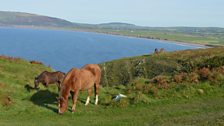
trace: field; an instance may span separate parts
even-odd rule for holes
[[[211,29],[208,28],[207,30],[203,31],[203,28],[186,28],[182,27],[178,28],[179,27],[170,28],[166,28],[144,29],[126,29],[128,30],[120,29],[122,30],[116,29],[88,29],[85,31],[89,31],[96,32],[110,34],[127,36],[143,38],[153,39],[171,41],[182,42],[186,43],[195,44],[199,44],[213,46],[223,46],[224,44],[223,31],[220,32],[215,30],[215,34]],[[195,32],[194,29],[198,30],[198,32]]]
[[[56,98],[58,94],[56,86],[52,85],[47,89],[41,85],[39,90],[32,89],[34,77],[38,75],[41,71],[47,70],[51,71],[51,69],[43,65],[33,64],[22,59],[0,56],[0,126],[38,126],[61,125],[65,126],[70,125],[87,125],[130,126],[136,126],[141,125],[145,126],[154,125],[168,125],[172,126],[177,125],[215,125],[219,126],[224,125],[224,74],[223,72],[224,60],[223,56],[224,48],[212,48],[204,50],[203,49],[194,51],[190,50],[177,52],[163,53],[156,55],[148,55],[117,60],[101,64],[103,72],[100,95],[99,100],[99,105],[93,105],[94,97],[91,98],[91,104],[88,106],[84,106],[85,99],[88,93],[84,92],[80,92],[76,113],[71,113],[71,100],[70,98],[68,111],[62,115],[57,114],[57,102]],[[118,101],[114,101],[112,97],[119,93],[129,96]],[[181,73],[186,73],[186,79],[178,79]],[[158,66],[151,70],[151,61]],[[124,67],[123,63],[128,64],[129,67]],[[139,61],[146,61],[141,64]]]

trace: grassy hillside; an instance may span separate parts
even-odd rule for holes
[[[134,57],[115,60],[116,61],[102,63],[101,66],[103,70],[104,75],[102,78],[103,84],[111,86],[113,85],[117,85],[121,84],[125,85],[131,82],[134,78],[138,77],[147,78],[153,78],[159,75],[172,76],[179,73],[187,73],[194,72],[204,67],[208,67],[208,68],[212,69],[219,66],[223,66],[224,64],[224,49],[223,47],[221,48],[213,48],[193,50],[189,50],[173,52],[170,53],[164,52],[157,55],[147,55]]]
[[[21,59],[4,57],[0,57],[0,126],[14,126],[18,125],[31,126],[68,125],[104,125],[113,126],[164,125],[224,125],[224,91],[223,48],[214,48],[214,49],[187,51],[159,54],[158,56],[150,55],[123,59],[109,62],[102,64],[103,74],[101,84],[106,86],[101,87],[99,105],[94,107],[92,97],[90,106],[85,107],[84,103],[87,93],[81,91],[77,106],[77,111],[72,114],[70,109],[63,115],[58,115],[56,99],[58,95],[56,86],[52,85],[47,89],[41,85],[40,90],[32,90],[33,82],[33,78],[42,71],[51,69],[41,65],[35,64],[31,64],[27,61]],[[119,101],[115,101],[111,98],[119,93],[126,94],[128,98],[124,98]],[[181,78],[182,74],[189,78]],[[71,98],[69,102],[69,107],[71,107]],[[202,71],[200,68],[204,68]]]

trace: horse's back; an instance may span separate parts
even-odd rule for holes
[[[81,90],[85,90],[90,88],[93,87],[94,83],[95,83],[96,79],[95,75],[90,71],[86,69],[82,69],[79,71],[79,75],[77,76],[79,80],[80,78],[81,82],[80,86]]]
[[[85,65],[82,69],[84,69],[88,70],[97,78],[99,78],[101,75],[101,70],[99,66],[100,65],[94,64],[89,64]]]
[[[45,71],[41,73],[39,77],[39,79],[44,81],[50,84],[50,83],[61,82],[62,82],[63,79],[65,75],[64,73],[59,71],[53,72],[51,72]]]

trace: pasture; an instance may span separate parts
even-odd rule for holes
[[[69,100],[69,109],[62,115],[57,114],[57,102],[56,97],[58,96],[57,85],[50,85],[48,89],[41,85],[39,90],[33,90],[34,82],[34,78],[44,70],[52,71],[51,69],[41,64],[30,64],[29,62],[22,59],[5,57],[1,56],[0,59],[0,126],[47,126],[51,125],[60,126],[78,125],[89,126],[97,125],[118,126],[133,126],[144,125],[142,126],[157,125],[171,126],[178,125],[224,125],[224,79],[222,75],[220,75],[219,81],[203,80],[196,83],[186,81],[179,83],[174,82],[170,80],[168,88],[160,88],[155,84],[152,83],[149,78],[144,77],[137,77],[131,80],[128,80],[127,86],[119,85],[108,85],[101,88],[99,98],[99,105],[95,106],[93,95],[92,95],[90,104],[87,106],[84,105],[86,100],[87,92],[80,92],[75,113],[71,113],[71,97]],[[126,94],[128,97],[116,102],[111,98],[118,93]],[[211,49],[208,51],[215,55],[220,54],[218,49]],[[168,53],[168,58],[172,59],[178,52],[174,53]],[[193,53],[204,54],[197,51],[190,53],[193,57]],[[160,57],[151,56],[152,58],[159,59],[163,59]],[[124,59],[113,62],[123,61],[131,59]],[[116,76],[116,72],[110,75]]]

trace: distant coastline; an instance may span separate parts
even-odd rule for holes
[[[28,28],[37,29],[60,30],[66,30],[86,32],[90,32],[107,34],[116,35],[126,36],[139,38],[143,38],[157,40],[168,41],[180,43],[194,44],[212,47],[224,46],[224,28],[218,27],[192,27],[184,26],[162,27],[138,26],[134,24],[131,24],[123,22],[112,22],[97,24],[93,24],[79,23],[68,21],[67,20],[55,17],[51,17],[42,15],[28,13],[22,12],[18,12],[0,11],[0,27]]]
[[[151,38],[139,36],[133,36],[120,34],[108,32],[103,32],[90,30],[84,29],[67,28],[61,27],[49,27],[33,26],[28,26],[30,25],[24,26],[18,26],[14,25],[16,26],[0,26],[0,28],[14,28],[29,29],[33,29],[48,30],[52,30],[69,31],[85,32],[101,34],[111,35],[127,37],[134,38],[148,39],[153,40],[159,40],[159,41],[172,43],[184,46],[184,45],[189,46],[187,45],[192,46],[199,46],[199,48],[203,48],[216,47],[224,47],[221,45],[212,45],[200,43],[187,42],[172,40],[157,38]]]

